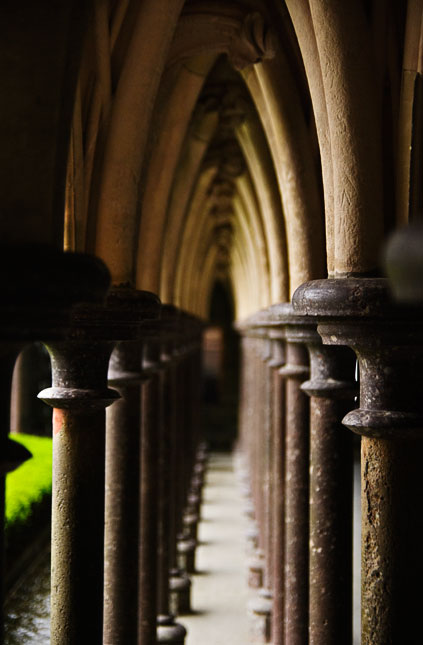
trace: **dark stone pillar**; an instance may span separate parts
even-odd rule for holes
[[[174,537],[172,527],[172,513],[175,500],[174,494],[174,482],[172,478],[172,429],[174,421],[174,411],[172,403],[172,344],[174,339],[178,313],[174,306],[166,305],[162,309],[161,329],[162,333],[161,356],[161,384],[160,389],[159,460],[159,526],[158,549],[158,594],[157,607],[158,611],[157,642],[162,644],[169,643],[181,644],[185,643],[186,629],[175,621],[170,611],[170,602],[169,575],[172,559],[171,554]]]
[[[139,564],[139,623],[138,636],[140,645],[148,645],[155,642],[157,623],[157,569],[158,507],[159,501],[158,486],[159,415],[160,393],[160,376],[159,347],[156,339],[145,342],[143,354],[143,364],[144,380],[142,386],[141,452],[141,494]]]
[[[26,344],[43,339],[57,340],[64,337],[70,325],[71,308],[78,302],[98,302],[103,299],[109,284],[109,274],[103,263],[96,259],[82,254],[64,253],[51,247],[40,245],[7,246],[0,247],[0,271],[3,278],[0,331],[1,341],[0,354],[1,358],[0,377],[1,382],[0,421],[0,642],[3,638],[3,619],[2,612],[5,575],[4,568],[4,478],[6,473],[13,470],[30,457],[28,451],[8,438],[10,413],[10,392],[13,369],[17,355]]]
[[[262,583],[262,560],[258,564],[258,570],[255,565],[257,558],[253,557],[257,554],[259,543],[259,533],[255,515],[253,499],[255,487],[254,472],[254,440],[255,436],[253,430],[253,404],[255,388],[254,383],[255,372],[253,363],[254,359],[254,345],[255,339],[249,335],[248,326],[248,321],[241,323],[237,323],[236,328],[241,335],[242,350],[241,355],[239,417],[239,436],[237,442],[237,455],[239,463],[243,495],[245,499],[245,512],[250,522],[246,535],[249,560],[249,574],[248,585],[254,588],[259,588]]]
[[[138,561],[139,538],[140,475],[141,372],[141,343],[144,323],[158,317],[160,309],[159,299],[151,293],[121,288],[114,290],[108,300],[114,299],[126,324],[128,335],[134,339],[118,342],[112,353],[108,371],[109,384],[116,388],[121,397],[115,404],[107,409],[106,420],[105,559],[104,617],[103,644],[123,645],[137,641],[138,619],[138,571],[134,563]]]
[[[89,331],[75,321],[75,335],[78,339],[46,344],[52,359],[52,387],[42,391],[38,396],[54,408],[53,417],[53,481],[52,526],[51,643],[75,644],[84,639],[101,643],[103,627],[104,508],[105,468],[105,408],[118,398],[117,392],[107,388],[107,369],[113,342],[98,340],[101,323],[101,312],[94,310]],[[94,321],[99,323],[97,330]]]
[[[423,490],[421,463],[423,420],[422,390],[423,326],[423,308],[396,307],[390,300],[387,281],[380,279],[352,279],[313,281],[303,285],[296,296],[302,310],[320,320],[318,331],[326,345],[346,345],[354,349],[359,361],[360,377],[360,407],[343,418],[344,425],[362,436],[362,645],[393,645],[399,643],[419,643],[421,639],[419,588],[423,573],[421,538],[423,530],[423,516],[419,511]]]
[[[309,345],[311,367],[311,380],[302,384],[302,389],[311,397],[310,420],[310,620],[309,630],[311,645],[336,645],[341,642],[347,645],[352,641],[352,520],[353,450],[352,437],[342,429],[341,421],[348,407],[352,408],[355,389],[353,381],[355,360],[347,348],[334,348],[322,346],[317,340]]]
[[[310,644],[315,645],[334,645],[341,642],[347,644],[352,642],[352,518],[353,452],[352,435],[344,431],[340,421],[354,405],[354,396],[357,392],[354,382],[355,357],[352,351],[345,347],[332,347],[323,345],[317,332],[308,344],[311,369],[311,379],[302,384],[302,389],[311,397],[310,420],[310,627]],[[305,314],[294,295],[293,302],[294,310],[300,314]]]
[[[51,607],[52,643],[77,643],[84,639],[101,642],[103,634],[104,529],[105,465],[105,408],[119,398],[118,392],[107,387],[108,364],[115,341],[129,339],[133,335],[120,302],[111,296],[106,306],[77,307],[73,313],[71,330],[66,341],[46,343],[52,362],[52,387],[42,391],[38,396],[54,408],[53,417],[53,491],[52,514],[52,586]]]
[[[247,322],[248,327],[247,332],[249,344],[249,367],[250,373],[249,386],[250,404],[249,427],[249,468],[251,475],[251,487],[252,497],[246,508],[247,516],[255,521],[257,529],[257,538],[256,547],[252,552],[249,564],[249,586],[259,589],[263,587],[265,560],[263,478],[263,443],[261,431],[262,425],[262,411],[263,393],[262,362],[259,349],[262,334],[254,328],[255,317],[251,317]],[[254,621],[252,626],[255,632],[260,632],[260,625],[264,621]],[[257,608],[261,612],[262,601]],[[251,610],[255,612],[254,605]]]
[[[272,532],[273,518],[272,497],[273,471],[272,473],[273,458],[272,443],[273,435],[272,420],[273,416],[272,403],[273,394],[271,372],[272,347],[268,335],[268,331],[260,326],[266,319],[266,312],[261,312],[254,317],[251,323],[257,335],[256,362],[257,386],[259,394],[256,408],[258,415],[258,422],[254,431],[257,438],[257,447],[259,459],[258,495],[257,508],[259,520],[260,538],[263,554],[263,570],[261,583],[258,595],[249,605],[252,617],[252,628],[253,636],[258,642],[271,643],[272,582],[273,584],[272,565],[273,539]]]
[[[182,402],[182,425],[180,429],[180,455],[179,459],[182,475],[182,484],[180,492],[181,513],[178,525],[178,559],[180,568],[188,574],[195,573],[195,557],[197,544],[196,533],[196,526],[199,516],[201,501],[201,486],[195,476],[195,471],[197,448],[199,444],[198,410],[199,402],[199,376],[197,366],[199,343],[198,333],[200,329],[199,322],[195,317],[184,313],[182,319],[183,323],[184,343],[179,367],[180,373],[180,398]]]
[[[175,450],[174,469],[176,486],[174,525],[176,529],[176,547],[174,564],[171,568],[170,588],[171,592],[171,608],[173,613],[183,615],[191,612],[191,601],[190,597],[191,581],[188,575],[187,565],[194,564],[192,559],[195,546],[195,542],[188,540],[184,534],[184,512],[188,503],[198,511],[200,503],[199,495],[191,495],[189,490],[192,472],[193,457],[192,434],[192,420],[189,416],[190,394],[189,366],[190,344],[190,317],[181,311],[179,322],[179,337],[175,347],[175,358],[173,378],[173,389],[175,398],[176,422],[174,430],[175,441],[174,446]],[[187,556],[191,550],[191,564]]]
[[[273,455],[273,555],[272,561],[273,575],[272,638],[273,645],[283,645],[284,621],[284,491],[285,487],[284,483],[285,471],[284,465],[285,455],[285,377],[279,372],[285,364],[285,345],[284,332],[282,328],[269,331],[274,347],[274,352],[272,365],[274,394],[273,403],[273,443],[272,447]]]
[[[308,624],[309,614],[308,610],[309,536],[309,400],[300,388],[301,384],[309,374],[308,357],[305,345],[311,327],[300,317],[293,314],[291,305],[276,305],[272,308],[272,316],[285,327],[286,349],[286,364],[279,371],[286,379],[285,463],[284,500],[284,561],[285,565],[284,594],[284,624],[285,642],[291,645],[303,645],[308,642]]]
[[[183,459],[180,458],[183,454],[184,416],[182,363],[184,354],[182,349],[183,339],[183,327],[179,314],[172,350],[172,360],[170,368],[170,396],[173,413],[171,418],[172,422],[170,430],[171,436],[170,440],[171,450],[171,474],[173,485],[172,490],[171,521],[170,534],[171,538],[170,561],[170,577],[169,581],[170,595],[170,612],[176,615],[188,614],[191,610],[191,580],[184,570],[178,566],[177,549],[178,535],[181,531],[182,521],[184,486],[184,478]]]

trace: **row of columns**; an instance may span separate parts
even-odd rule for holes
[[[291,303],[270,306],[237,326],[242,338],[242,360],[239,443],[244,465],[243,479],[250,502],[246,509],[252,520],[248,539],[251,550],[250,583],[257,588],[257,596],[250,606],[254,639],[276,645],[335,645],[352,643],[352,586],[353,460],[354,442],[361,442],[362,594],[361,645],[411,644],[421,642],[419,612],[423,559],[421,544],[423,518],[421,465],[423,418],[422,397],[423,315],[421,306],[400,306],[392,301],[386,278],[349,278],[308,282],[296,290]]]
[[[1,448],[2,484],[0,512],[4,512],[4,475],[31,456],[8,437],[10,381],[16,356],[26,343],[41,339],[50,353],[53,385],[39,393],[39,398],[53,408],[52,570],[51,591],[51,643],[59,645],[86,643],[123,644],[184,643],[186,631],[173,617],[190,611],[190,573],[195,566],[196,531],[206,455],[199,428],[201,349],[202,325],[198,319],[169,305],[162,305],[154,294],[123,287],[110,289],[110,278],[104,265],[90,256],[54,253],[50,265],[37,293],[29,293],[19,283],[6,306],[2,357],[3,395],[3,415]],[[45,250],[33,248],[31,259],[38,267]],[[57,275],[57,286],[51,276]]]

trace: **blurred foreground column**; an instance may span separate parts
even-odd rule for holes
[[[325,344],[350,346],[355,352],[359,361],[360,377],[359,408],[348,413],[343,420],[344,425],[362,436],[362,645],[386,645],[400,643],[418,643],[421,639],[420,596],[414,591],[420,587],[423,573],[423,555],[421,547],[421,536],[423,532],[423,515],[420,511],[423,488],[421,473],[421,456],[423,448],[423,369],[423,310],[421,306],[400,306],[392,302],[387,279],[351,278],[310,282],[300,287],[295,297],[302,310],[312,317],[319,317],[318,331]]]

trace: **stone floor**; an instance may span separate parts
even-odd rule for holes
[[[202,519],[199,529],[199,538],[201,543],[197,550],[196,562],[197,574],[193,576],[192,603],[194,614],[179,619],[186,627],[188,631],[187,645],[245,645],[249,643],[248,630],[247,605],[251,593],[247,588],[245,538],[247,519],[243,514],[244,502],[241,496],[239,483],[234,472],[232,455],[215,453],[210,457],[201,515]]]
[[[247,605],[254,596],[254,591],[247,587],[247,574],[246,533],[248,521],[244,514],[245,500],[241,495],[239,481],[234,469],[235,455],[223,453],[212,454],[209,461],[199,533],[201,544],[197,550],[197,565],[198,573],[192,577],[192,599],[193,615],[178,618],[188,630],[187,645],[247,645],[251,643],[250,626],[247,611]],[[356,461],[354,472],[354,632],[353,644],[360,645],[360,467]]]

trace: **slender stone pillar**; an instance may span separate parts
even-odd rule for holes
[[[272,449],[273,433],[272,423],[273,413],[273,392],[272,388],[273,382],[270,365],[272,360],[272,346],[267,332],[265,329],[262,340],[260,356],[262,363],[263,396],[262,411],[263,468],[264,528],[265,561],[264,582],[263,586],[266,591],[266,596],[270,598],[272,586],[272,551],[273,547],[272,530],[273,517],[272,498],[273,474],[272,470],[273,462],[273,453]]]
[[[284,558],[285,568],[284,591],[284,626],[285,642],[291,645],[304,645],[308,639],[308,582],[309,560],[308,556],[309,546],[309,400],[300,388],[301,384],[309,374],[308,357],[304,343],[308,337],[310,326],[300,317],[293,314],[292,306],[283,304],[272,306],[272,315],[285,327],[286,349],[286,364],[279,371],[286,379],[285,463],[284,501]]]
[[[170,395],[172,408],[171,441],[171,476],[173,483],[172,491],[170,536],[171,540],[170,559],[170,577],[169,581],[170,595],[170,612],[176,615],[188,614],[191,610],[191,580],[184,570],[179,567],[177,557],[177,537],[181,530],[182,524],[183,498],[184,484],[182,451],[184,425],[182,365],[184,353],[182,349],[184,336],[183,332],[184,326],[179,313],[175,328],[175,335],[173,340],[171,369],[170,374]]]
[[[96,641],[103,638],[104,529],[105,467],[105,408],[119,398],[117,391],[107,388],[108,363],[115,341],[131,339],[133,331],[128,327],[128,318],[121,301],[111,296],[106,306],[81,306],[73,310],[71,329],[66,340],[45,343],[52,360],[52,387],[42,391],[38,396],[53,407],[53,467],[51,637],[52,643],[76,643],[84,639]]]
[[[180,431],[179,450],[179,458],[182,475],[182,481],[180,501],[181,505],[181,515],[179,519],[178,548],[179,567],[188,574],[195,573],[195,558],[197,543],[196,537],[188,527],[197,524],[201,502],[201,487],[192,485],[194,474],[195,460],[199,438],[198,417],[198,373],[195,379],[196,369],[196,356],[198,348],[197,332],[199,328],[198,322],[193,316],[183,313],[184,348],[180,368],[180,395],[183,407],[183,422]]]
[[[255,439],[253,418],[255,387],[254,344],[255,340],[249,329],[248,320],[241,323],[236,323],[236,329],[240,333],[242,342],[241,363],[240,397],[239,408],[239,434],[237,446],[241,463],[241,474],[244,496],[246,500],[246,509],[250,522],[246,535],[249,558],[249,574],[248,585],[253,588],[258,588],[262,585],[263,569],[262,561],[257,558],[259,543],[259,533],[253,501],[255,493],[254,444]]]
[[[351,409],[357,389],[354,383],[355,356],[351,350],[345,347],[323,346],[318,332],[307,344],[310,356],[311,379],[302,384],[301,389],[311,397],[310,418],[310,617],[309,633],[311,645],[335,645],[341,642],[347,644],[352,642],[352,520],[353,450],[352,435],[344,431],[341,422],[347,411]],[[305,314],[294,295],[293,302],[294,310],[300,314]]]
[[[260,326],[266,321],[267,311],[255,315],[250,323],[257,337],[257,368],[259,397],[257,403],[257,411],[260,416],[255,431],[257,438],[257,448],[259,452],[259,468],[258,509],[260,533],[263,550],[263,573],[258,596],[253,599],[249,605],[252,618],[252,631],[256,642],[271,643],[272,581],[273,583],[272,568],[273,538],[272,533],[273,518],[272,497],[273,474],[272,469],[272,436],[272,398],[273,394],[270,363],[272,358],[271,346],[266,328]]]
[[[109,274],[104,264],[95,258],[81,254],[64,253],[54,248],[42,245],[28,245],[18,246],[9,245],[0,247],[0,272],[4,279],[2,294],[0,332],[0,356],[1,360],[0,373],[1,386],[0,407],[0,642],[3,637],[3,618],[2,614],[4,581],[4,476],[30,457],[28,451],[8,438],[10,413],[10,391],[13,369],[16,357],[25,344],[48,338],[55,341],[64,337],[70,325],[71,308],[78,302],[98,302],[103,299],[109,283]]]
[[[251,401],[251,414],[249,422],[250,448],[250,468],[252,484],[252,497],[251,504],[247,506],[247,515],[256,521],[257,531],[257,546],[253,552],[249,564],[249,586],[259,589],[263,588],[265,573],[264,499],[263,455],[262,416],[263,391],[264,381],[262,377],[262,362],[260,354],[260,347],[262,332],[256,329],[256,322],[257,314],[247,320],[249,341],[251,350],[250,357],[250,364],[251,378],[249,386]],[[265,612],[269,606],[269,602],[263,602],[261,598],[256,604],[253,600],[252,607],[253,616],[257,609],[262,617],[262,607]],[[259,634],[264,621],[260,619],[254,622],[252,626],[257,638],[260,638]]]
[[[175,621],[170,611],[169,584],[169,573],[171,565],[172,533],[172,515],[174,500],[174,483],[171,470],[172,456],[172,427],[174,411],[172,405],[172,344],[174,337],[178,314],[177,310],[172,305],[165,305],[162,310],[161,327],[161,379],[159,412],[161,412],[159,428],[159,526],[158,549],[158,594],[157,607],[158,611],[157,642],[162,644],[169,643],[181,644],[185,643],[186,629]]]
[[[112,353],[108,371],[109,384],[116,388],[121,397],[115,404],[107,409],[106,418],[106,476],[105,515],[105,567],[103,644],[108,645],[122,645],[137,641],[138,621],[138,570],[134,564],[138,559],[139,540],[140,474],[141,371],[141,340],[143,336],[143,324],[158,317],[161,306],[157,297],[147,292],[118,288],[109,295],[108,302],[113,298],[125,321],[128,333],[133,339],[117,343]]]
[[[274,351],[272,363],[274,396],[273,401],[273,443],[272,447],[273,455],[273,555],[272,561],[273,579],[272,634],[272,645],[283,645],[284,621],[284,487],[285,470],[284,466],[285,452],[285,377],[280,374],[280,370],[285,364],[285,331],[281,328],[270,330],[269,334],[274,346]]]
[[[309,344],[311,367],[311,380],[303,383],[302,388],[311,398],[310,421],[310,603],[310,645],[336,645],[341,642],[347,644],[352,642],[352,579],[353,449],[352,436],[342,430],[341,421],[348,407],[352,408],[355,389],[353,379],[355,362],[348,349],[325,347],[313,342]]]
[[[386,279],[346,279],[315,281],[301,286],[296,296],[297,302],[310,317],[319,317],[318,331],[326,345],[346,345],[354,349],[359,361],[360,377],[360,407],[345,416],[343,424],[362,437],[362,645],[393,645],[399,643],[419,643],[421,639],[420,600],[419,590],[423,574],[423,558],[421,544],[423,529],[423,514],[419,512],[423,491],[421,472],[421,457],[423,446],[423,409],[421,393],[423,389],[423,312],[421,307],[399,307],[391,303]]]
[[[103,635],[104,506],[105,474],[105,408],[118,398],[118,392],[107,388],[107,370],[113,342],[99,339],[106,336],[107,319],[105,309],[80,310],[74,316],[73,338],[66,341],[46,344],[52,363],[52,387],[42,391],[38,396],[54,408],[53,417],[53,480],[52,525],[51,644],[75,644],[85,640],[92,642],[101,642]]]
[[[278,411],[272,410],[279,426],[274,429],[276,443],[275,447],[279,452],[273,465],[278,483],[277,500],[272,508],[274,528],[272,549],[276,550],[279,559],[277,563],[271,555],[277,573],[273,572],[273,585],[277,587],[273,600],[273,609],[277,613],[272,620],[272,643],[304,644],[308,638],[309,491],[309,402],[300,388],[302,381],[309,375],[308,358],[305,344],[314,332],[315,326],[301,316],[295,315],[289,303],[272,306],[254,317],[253,325],[266,327],[269,335],[272,331],[287,341],[283,352],[280,346],[275,361],[275,367],[279,366],[276,386]],[[281,410],[285,411],[285,419],[281,420]]]
[[[140,527],[139,562],[139,625],[138,636],[140,645],[149,645],[155,641],[157,624],[157,559],[159,489],[158,484],[159,428],[160,380],[159,346],[157,339],[145,342],[143,354],[143,363],[144,381],[142,387],[141,453],[141,498]]]

